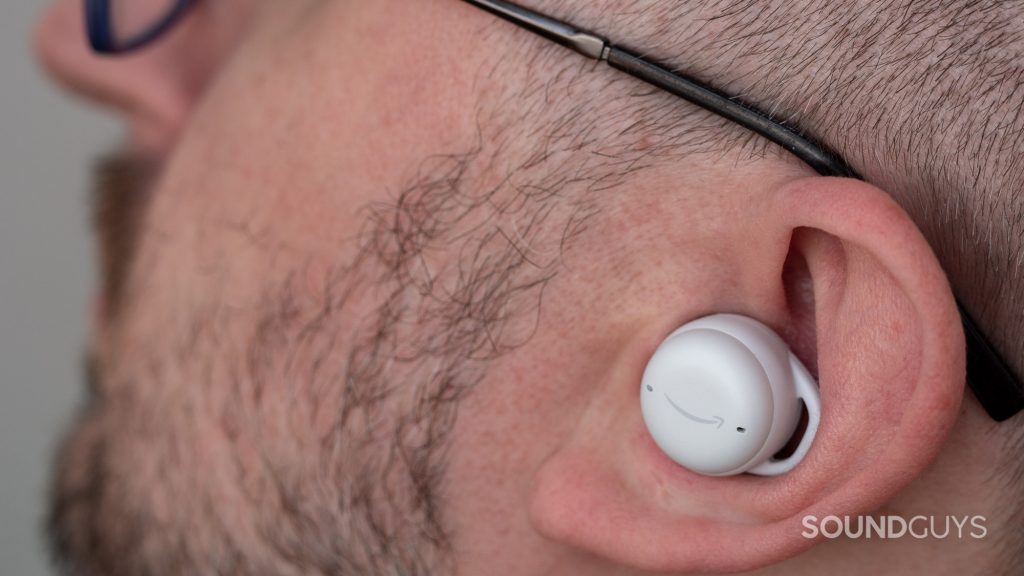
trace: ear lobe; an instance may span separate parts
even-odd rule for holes
[[[702,310],[748,314],[773,326],[818,377],[822,404],[821,427],[806,459],[789,474],[767,478],[745,475],[722,478],[702,477],[673,463],[654,445],[639,414],[639,379],[654,347],[677,326],[664,326],[652,318],[653,335],[613,371],[606,396],[592,402],[569,440],[539,470],[531,496],[531,520],[542,534],[622,564],[657,571],[737,571],[754,569],[790,557],[814,545],[802,535],[804,516],[855,515],[873,511],[912,481],[935,456],[957,416],[964,385],[964,342],[955,300],[935,256],[914,223],[885,192],[863,182],[834,178],[807,178],[767,190],[769,210],[749,214],[756,222],[736,222],[736,241],[747,247],[735,271],[738,286],[751,286],[747,309]],[[764,237],[749,239],[750,229]]]

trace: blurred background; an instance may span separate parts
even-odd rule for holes
[[[86,108],[62,95],[37,67],[29,46],[34,21],[49,2],[42,0],[4,0],[0,13],[0,168],[0,575],[38,576],[51,574],[41,530],[52,452],[80,397],[82,360],[86,337],[90,295],[94,280],[94,257],[88,231],[88,178],[94,158],[118,142],[120,129],[112,119],[96,109]]]

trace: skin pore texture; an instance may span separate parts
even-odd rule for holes
[[[123,113],[131,131],[129,150],[106,164],[95,211],[105,280],[95,328],[92,397],[58,458],[50,532],[63,567],[81,574],[615,574],[753,571],[764,574],[1005,573],[1021,541],[1013,501],[1012,435],[990,422],[964,386],[962,341],[950,280],[999,344],[1012,343],[1019,321],[1020,213],[1020,71],[1019,15],[943,4],[881,16],[870,4],[843,11],[805,3],[685,3],[660,11],[635,2],[537,2],[530,5],[613,36],[796,121],[840,151],[874,185],[818,177],[784,152],[656,90],[534,38],[456,0],[200,2],[172,35],[138,55],[107,61],[89,54],[80,33],[80,4],[70,0],[55,4],[36,34],[41,58],[60,82]],[[705,478],[680,469],[655,450],[639,419],[638,388],[644,364],[662,338],[684,322],[712,312],[749,313],[777,329],[820,380],[824,410],[821,431],[805,464],[782,478]],[[811,540],[800,537],[804,514],[984,515],[988,539]],[[1020,349],[1001,347],[1020,372]]]

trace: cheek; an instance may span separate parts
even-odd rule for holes
[[[633,363],[624,358],[635,354],[628,314],[610,316],[596,305],[608,292],[589,290],[589,271],[582,275],[557,277],[545,288],[540,321],[528,342],[491,363],[484,378],[461,403],[449,461],[446,507],[455,537],[455,547],[461,554],[459,569],[467,573],[552,573],[566,568],[565,562],[581,562],[542,537],[531,523],[528,512],[537,473],[551,455],[576,442],[602,442],[614,438],[603,448],[614,452],[625,446],[631,414],[624,408],[634,405],[636,389],[620,387]],[[616,329],[600,331],[595,329],[606,322],[616,323]]]
[[[665,253],[666,235],[651,231],[659,226],[639,226],[628,208],[603,211],[562,256],[562,264],[552,282],[544,288],[540,320],[527,343],[491,363],[484,378],[460,405],[449,464],[446,506],[453,522],[457,550],[466,551],[464,572],[486,572],[488,566],[506,567],[505,573],[526,572],[524,565],[551,570],[571,552],[543,538],[528,514],[544,466],[564,451],[619,460],[624,474],[614,479],[626,488],[650,484],[635,477],[630,461],[648,457],[650,441],[640,413],[640,383],[643,369],[657,345],[681,320],[704,312],[725,285],[717,266],[704,266],[692,257],[686,239],[674,239],[673,257],[660,260],[637,255]]]
[[[376,164],[361,161],[351,133],[335,129],[326,137],[314,119],[299,113],[317,104],[286,89],[287,79],[257,82],[243,60],[239,67],[228,72],[196,114],[159,182],[145,221],[136,282],[149,307],[203,307],[225,302],[241,310],[259,306],[269,291],[281,289],[286,280],[300,288],[299,298],[307,297],[302,291],[323,290],[324,277],[355,256],[359,231],[367,213],[361,210],[397,183],[372,179],[371,170]]]
[[[333,266],[350,260],[372,206],[393,201],[396,194],[417,179],[425,158],[472,147],[476,132],[469,104],[471,94],[460,70],[471,65],[448,54],[436,54],[419,34],[388,31],[346,3],[331,3],[295,25],[302,32],[246,44],[220,75],[195,112],[159,190],[150,222],[157,233],[178,236],[182,244],[174,247],[174,258],[191,258],[195,267],[212,272],[208,287],[197,277],[196,293],[215,289],[244,304],[259,296],[263,279],[290,272],[295,262],[310,260]],[[359,45],[366,34],[381,32],[369,53]]]
[[[543,573],[551,571],[551,548],[532,528],[527,512],[533,476],[546,457],[557,449],[572,432],[581,407],[573,398],[573,385],[552,350],[539,350],[528,344],[491,365],[486,376],[460,405],[450,454],[445,505],[447,518],[451,525],[461,573]]]

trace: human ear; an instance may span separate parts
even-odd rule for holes
[[[851,179],[815,177],[784,182],[767,189],[756,210],[739,210],[716,232],[726,245],[737,246],[720,264],[731,278],[730,289],[711,294],[701,308],[680,319],[671,310],[651,321],[634,353],[621,355],[608,386],[594,387],[595,395],[568,438],[538,471],[530,498],[531,521],[543,535],[621,564],[654,571],[737,571],[755,569],[798,554],[815,543],[803,535],[805,516],[858,515],[876,509],[917,477],[937,453],[956,418],[964,389],[964,340],[954,298],[938,261],[914,222],[882,189]],[[646,429],[639,408],[641,373],[658,343],[682,323],[711,312],[733,312],[753,316],[775,329],[818,378],[822,407],[819,430],[807,456],[793,471],[780,476],[703,477],[676,464],[657,448]]]

